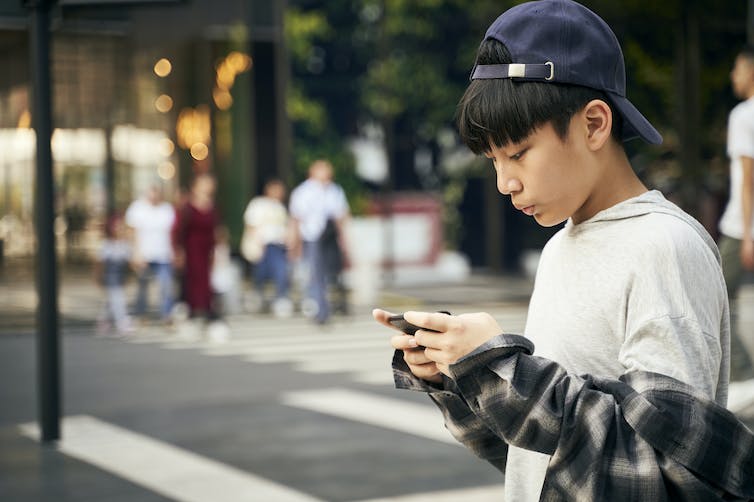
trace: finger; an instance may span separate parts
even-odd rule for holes
[[[404,318],[409,322],[417,326],[440,332],[444,332],[448,330],[448,324],[453,318],[453,316],[444,313],[436,312],[432,313],[428,312],[423,312],[409,311],[404,313]]]
[[[437,363],[436,362],[436,366],[439,371],[447,376],[450,376],[449,370],[449,366],[447,364]]]
[[[440,349],[444,346],[442,344],[447,341],[447,336],[441,332],[440,333],[424,330],[418,330],[414,336],[416,344],[425,347],[433,349]]]
[[[409,364],[415,366],[419,366],[429,364],[434,364],[434,361],[427,357],[425,350],[421,349],[414,349],[412,350],[404,350],[403,353],[404,360]]]
[[[439,373],[437,366],[433,363],[416,366],[412,365],[409,366],[412,373],[416,376],[420,378],[431,382],[435,382],[439,383],[442,382],[442,377]]]
[[[374,309],[372,312],[373,317],[376,321],[385,326],[393,329],[397,329],[391,325],[388,321],[389,317],[393,315],[391,312],[381,309]]]
[[[390,341],[392,346],[396,349],[405,351],[409,351],[418,347],[416,339],[412,336],[403,334],[393,336]]]
[[[450,361],[446,352],[437,349],[431,348],[427,348],[423,351],[425,356],[425,357],[437,364],[438,366],[443,365],[447,366],[456,361]]]

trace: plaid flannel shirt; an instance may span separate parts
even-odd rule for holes
[[[507,444],[551,455],[540,500],[615,501],[671,501],[754,500],[754,435],[733,414],[682,382],[661,374],[639,371],[624,374],[619,380],[570,375],[557,363],[533,355],[534,347],[530,340],[516,335],[499,335],[449,367],[451,378],[445,377],[441,389],[413,376],[398,350],[392,360],[396,387],[427,392],[444,414],[446,426],[457,440],[504,472]]]

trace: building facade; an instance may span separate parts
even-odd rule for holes
[[[162,183],[168,198],[176,198],[195,173],[210,172],[218,178],[218,206],[234,243],[241,237],[243,209],[265,178],[272,176],[288,177],[290,166],[290,134],[285,112],[285,92],[288,76],[283,33],[284,2],[269,0],[158,0],[130,5],[60,0],[51,11],[51,63],[56,225],[60,247],[86,257],[100,237],[101,225],[108,211],[122,211],[152,183]],[[0,237],[6,257],[33,253],[33,200],[35,136],[31,123],[30,55],[27,13],[18,3],[1,2],[0,11],[0,93]]]

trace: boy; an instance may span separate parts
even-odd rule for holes
[[[754,446],[754,439],[725,409],[729,360],[728,304],[716,246],[702,226],[655,191],[648,191],[632,170],[621,142],[637,137],[657,145],[663,138],[625,97],[625,74],[620,46],[610,28],[597,15],[571,0],[544,0],[522,4],[503,13],[488,29],[458,112],[459,131],[467,146],[493,160],[499,191],[544,227],[569,221],[544,247],[531,299],[524,336],[506,335],[489,314],[452,315],[406,312],[407,321],[433,331],[392,337],[396,386],[428,392],[443,412],[448,429],[471,450],[505,472],[505,500],[714,500],[723,495],[752,495],[754,456],[740,445]],[[385,325],[389,313],[378,309],[372,315]],[[723,431],[738,442],[726,443],[714,434]]]

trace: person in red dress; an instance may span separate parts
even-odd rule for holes
[[[210,281],[216,237],[216,230],[219,224],[219,216],[214,203],[216,184],[215,180],[210,174],[200,174],[192,182],[188,199],[182,208],[178,208],[174,236],[177,264],[183,271],[183,295],[189,309],[191,317],[205,316],[211,321],[219,316],[213,305],[213,294]]]

